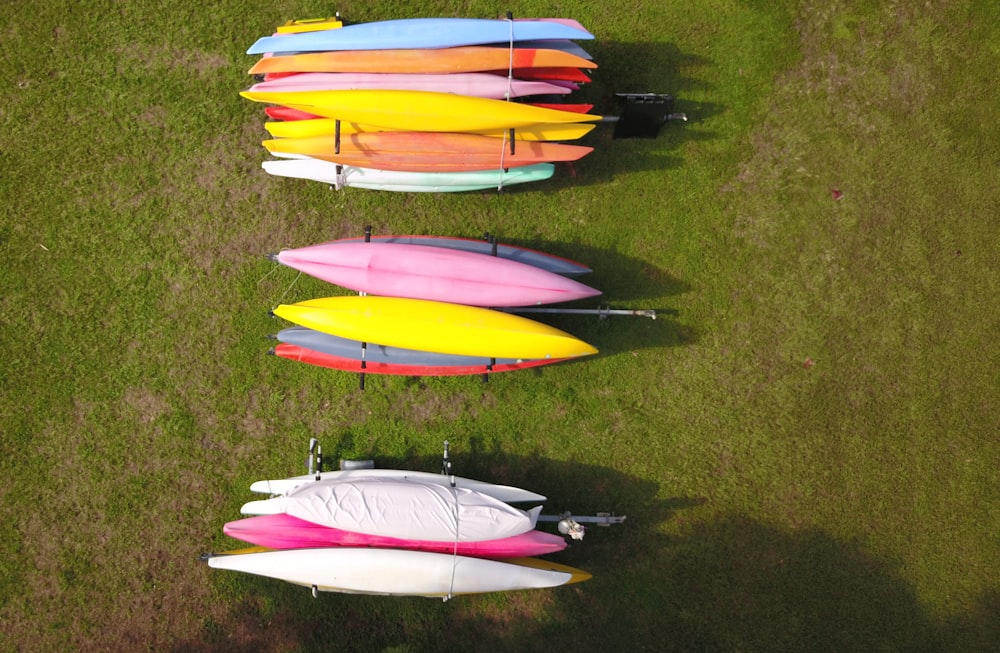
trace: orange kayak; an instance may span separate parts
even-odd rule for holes
[[[516,48],[512,51],[506,48],[475,46],[439,49],[413,49],[358,51],[335,51],[264,57],[249,70],[249,74],[304,72],[413,73],[451,73],[499,70],[507,71],[512,65],[516,69],[545,68],[597,68],[594,62],[570,53],[550,49]]]
[[[335,152],[335,140],[333,136],[321,136],[275,139],[262,142],[269,151],[277,155],[306,156],[345,165],[394,171],[427,172],[454,172],[521,167],[539,163],[577,160],[593,151],[591,147],[544,141],[517,141],[514,153],[510,153],[510,143],[501,139],[475,134],[439,132],[364,132],[341,135],[339,154]]]

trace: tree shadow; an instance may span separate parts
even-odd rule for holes
[[[322,594],[314,600],[307,589],[238,573],[219,578],[238,599],[224,623],[209,622],[188,641],[176,643],[176,651],[304,650],[411,651],[551,651],[570,642],[575,650],[686,651],[756,651],[985,650],[996,641],[997,594],[986,595],[975,613],[944,625],[936,624],[892,564],[859,546],[815,529],[791,531],[738,515],[716,516],[698,509],[707,501],[699,496],[663,498],[660,484],[603,467],[502,452],[484,438],[471,437],[468,452],[452,453],[455,474],[528,488],[548,496],[546,512],[554,515],[568,509],[579,515],[605,511],[628,515],[625,523],[610,528],[590,528],[585,540],[549,558],[586,570],[595,576],[587,583],[549,590],[458,597],[447,603],[423,599]],[[434,471],[441,468],[440,458],[407,454],[402,458],[378,461],[378,466]],[[674,520],[676,536],[663,534],[661,526]]]

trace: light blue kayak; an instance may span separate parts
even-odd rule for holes
[[[282,53],[357,50],[405,49],[430,48],[434,49],[508,42],[548,40],[587,40],[595,38],[591,33],[563,23],[542,20],[536,21],[518,21],[451,18],[415,18],[355,24],[336,29],[260,38],[246,54]]]

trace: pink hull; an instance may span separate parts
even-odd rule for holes
[[[446,553],[485,558],[504,558],[537,556],[557,552],[568,546],[562,537],[536,530],[503,539],[456,543],[448,542],[412,540],[358,533],[320,525],[285,514],[274,514],[250,517],[225,524],[223,530],[226,535],[256,545],[274,549],[316,548],[336,546],[355,547],[392,548]]]
[[[279,252],[276,258],[282,264],[328,282],[354,290],[374,295],[431,300],[485,307],[511,307],[572,301],[601,294],[597,290],[573,280],[526,264],[482,254],[417,245],[390,243],[337,241]]]
[[[504,99],[508,90],[508,81],[506,77],[487,73],[433,74],[354,73],[301,73],[278,79],[261,82],[251,87],[250,91],[303,91],[377,89],[435,91],[494,99]],[[532,95],[566,94],[576,89],[575,85],[570,87],[546,82],[514,79],[509,84],[510,97],[520,97]]]

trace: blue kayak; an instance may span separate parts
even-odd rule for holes
[[[260,38],[246,54],[282,53],[357,50],[410,49],[429,48],[434,49],[497,43],[546,40],[587,40],[595,38],[591,33],[562,23],[542,20],[515,21],[480,19],[443,18],[418,18],[362,23],[335,29]]]
[[[485,366],[491,364],[490,358],[448,354],[443,354],[372,344],[368,344],[363,348],[361,342],[324,333],[303,327],[289,327],[281,331],[273,337],[278,341],[322,353],[354,360],[366,360],[373,363],[434,367]],[[517,364],[524,361],[517,359],[495,359],[491,362],[495,365]]]

